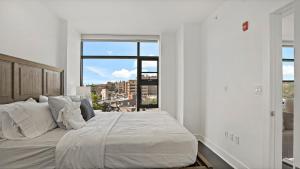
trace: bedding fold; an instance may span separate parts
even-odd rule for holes
[[[85,169],[96,168],[103,169],[105,165],[104,156],[105,158],[105,144],[106,138],[113,126],[117,123],[118,119],[122,116],[123,113],[112,113],[110,117],[104,118],[99,117],[94,117],[99,119],[97,119],[83,128],[76,130],[72,130],[65,135],[59,142],[56,147],[56,169],[64,169],[68,168],[77,169]]]

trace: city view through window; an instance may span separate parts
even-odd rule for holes
[[[294,98],[294,48],[292,47],[283,47],[282,49],[283,63],[282,61],[283,71],[283,84],[282,88],[283,94],[283,101],[284,105],[283,108],[283,112],[287,112],[291,110],[288,110],[289,104],[292,104],[293,106]]]
[[[154,108],[158,108],[158,76],[159,72],[158,70],[159,46],[157,41],[152,42],[119,42],[97,41],[82,41],[82,85],[91,86],[93,105],[94,109],[100,109],[104,111],[119,111],[128,112]]]

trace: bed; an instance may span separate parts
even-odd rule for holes
[[[197,151],[197,141],[194,136],[179,124],[165,112],[134,112],[128,113],[112,112],[106,113],[98,113],[95,117],[88,121],[88,125],[81,129],[68,132],[57,145],[56,159],[58,168],[66,168],[70,166],[77,168],[88,166],[87,168],[92,168],[99,167],[98,162],[102,164],[101,168],[163,168],[184,167],[194,163],[196,159]],[[80,141],[75,139],[80,137]]]
[[[197,152],[197,142],[194,137],[186,129],[181,126],[165,112],[137,112],[133,113],[122,113],[122,115],[111,129],[106,138],[104,160],[105,168],[165,168],[184,167],[194,163]],[[70,142],[59,142],[68,137],[73,132],[57,128],[41,136],[30,140],[26,140],[16,141],[8,140],[0,142],[0,168],[33,168],[55,168],[55,154],[58,144],[69,144]],[[111,117],[117,116],[121,113],[107,112],[96,113],[96,116],[88,122],[87,128],[101,123],[100,127],[109,126]],[[67,148],[62,146],[59,148]],[[80,137],[79,135],[75,136]]]
[[[57,128],[41,136],[30,140],[22,140],[18,141],[10,140],[0,141],[0,168],[3,169],[23,168],[38,169],[44,168],[45,169],[51,169],[55,168],[55,151],[57,143],[60,139],[67,131],[59,128]]]
[[[95,117],[89,120],[86,126],[78,130],[65,130],[57,128],[46,133],[36,138],[28,140],[21,140],[17,141],[7,140],[0,142],[0,168],[6,169],[21,168],[69,168],[70,164],[75,168],[93,168],[94,163],[101,168],[191,168],[199,169],[212,168],[208,161],[200,154],[197,153],[197,141],[193,135],[189,132],[166,112],[136,112],[132,113],[112,112],[97,112]],[[21,100],[30,97],[36,98],[40,95],[63,95],[63,70],[40,64],[7,56],[0,57],[0,74],[5,74],[5,76],[0,76],[2,83],[0,96],[0,103],[8,103]],[[34,84],[28,84],[28,81],[34,81]]]

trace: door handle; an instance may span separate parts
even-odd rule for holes
[[[270,114],[271,117],[274,117],[275,115],[275,111],[271,111]]]

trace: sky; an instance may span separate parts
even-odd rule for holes
[[[294,80],[294,62],[283,62],[283,80]],[[294,59],[294,48],[285,48],[285,47],[282,49],[282,53],[283,59]]]
[[[135,59],[83,59],[83,82],[85,85],[90,84],[105,84],[110,81],[111,82],[120,81],[135,80],[137,75],[137,64]],[[83,55],[92,57],[95,56],[137,56],[137,42],[83,42]],[[141,56],[159,56],[159,47],[158,43],[143,42],[141,45]],[[142,72],[153,72],[157,71],[157,63],[154,61],[143,61],[142,64]]]

